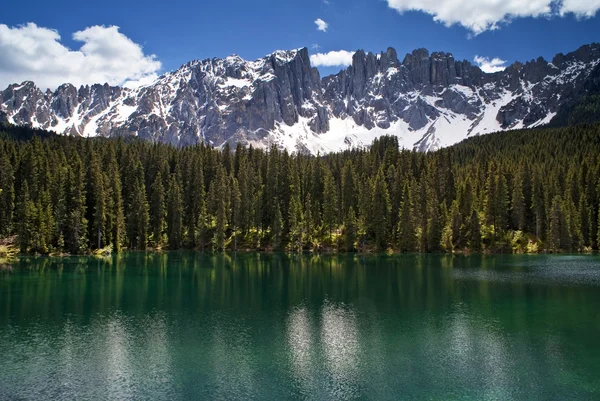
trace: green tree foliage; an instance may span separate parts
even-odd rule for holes
[[[323,203],[323,222],[327,229],[330,245],[332,242],[332,234],[333,230],[338,224],[338,204],[337,187],[331,172],[329,169],[325,169]]]
[[[356,246],[355,246],[357,235],[356,212],[355,214],[354,209],[351,205],[346,214],[344,222],[344,241],[345,251],[352,252],[356,250]]]
[[[383,168],[380,168],[372,183],[371,187],[372,199],[371,197],[370,207],[371,211],[368,223],[370,233],[371,233],[376,245],[379,250],[385,250],[388,244],[389,236],[390,213],[391,211],[389,194],[387,185],[383,171]]]
[[[272,228],[272,246],[274,250],[280,250],[282,244],[283,226],[283,220],[281,212],[281,209],[279,205],[279,202],[276,198],[274,201],[274,207],[275,207],[273,223]]]
[[[239,146],[234,151],[214,149],[203,144],[181,148],[129,139],[89,139],[57,136],[18,128],[26,140],[17,140],[12,127],[4,124],[0,129],[11,132],[0,136],[0,237],[17,236],[21,251],[42,253],[61,252],[82,253],[110,245],[116,250],[161,247],[215,250],[234,249],[272,249],[299,252],[309,250],[382,251],[389,249],[402,252],[475,251],[512,250],[516,240],[536,243],[530,249],[566,251],[598,249],[600,238],[600,124],[556,129],[536,129],[475,137],[453,147],[426,154],[398,149],[397,138],[379,137],[370,149],[345,151],[324,156],[291,155],[274,147],[267,151]]]
[[[127,188],[128,197],[127,218],[127,234],[129,241],[129,247],[132,249],[146,249],[148,241],[149,229],[149,205],[147,200],[146,191],[144,180],[144,173],[140,160],[135,165],[132,175],[131,189]]]
[[[165,192],[162,175],[160,170],[156,175],[151,188],[150,203],[150,222],[153,246],[160,247],[164,245],[165,239],[164,239],[166,228],[167,209],[166,205]]]
[[[168,233],[168,243],[170,249],[181,249],[183,242],[183,206],[181,186],[177,174],[173,174],[170,181],[168,196],[167,221]]]
[[[405,182],[403,187],[402,196],[402,200],[399,211],[398,226],[397,230],[398,232],[398,247],[401,252],[412,252],[416,251],[417,245],[417,240],[413,214],[413,208],[414,208],[411,189],[409,184]]]
[[[13,220],[15,196],[13,168],[7,153],[1,153],[0,156],[0,236],[8,235],[11,232]]]

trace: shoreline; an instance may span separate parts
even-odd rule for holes
[[[279,251],[264,249],[213,250],[189,249],[185,248],[175,249],[165,249],[149,248],[144,250],[129,249],[124,249],[118,252],[104,253],[97,253],[93,252],[78,254],[72,254],[64,252],[58,253],[41,254],[37,253],[21,253],[17,252],[10,257],[2,257],[0,254],[0,261],[23,258],[38,257],[64,258],[71,257],[85,257],[108,258],[129,253],[142,253],[153,254],[186,252],[202,254],[233,254],[237,253],[244,254],[285,255],[288,256],[337,256],[403,256],[414,255],[423,256],[427,255],[448,256],[463,256],[467,257],[474,256],[518,255],[557,255],[561,256],[568,255],[598,255],[599,251],[546,251],[531,253],[533,252],[495,252],[491,251],[475,252],[464,251],[446,252],[409,252],[387,251],[378,252],[376,251],[351,252],[343,251],[307,251],[299,252]]]

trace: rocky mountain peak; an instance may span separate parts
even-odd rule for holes
[[[571,102],[585,92],[600,72],[600,44],[591,44],[565,55],[557,54],[550,63],[540,57],[525,63],[515,62],[502,72],[487,74],[466,60],[456,60],[451,53],[417,49],[405,55],[401,62],[394,47],[378,54],[357,50],[349,67],[334,75],[321,78],[318,70],[311,66],[308,49],[280,50],[253,61],[247,61],[237,55],[189,62],[177,70],[165,73],[153,83],[134,89],[98,84],[77,88],[67,83],[52,91],[41,92],[32,81],[10,85],[0,93],[0,114],[9,122],[53,130],[68,135],[101,136],[132,135],[149,140],[184,145],[205,141],[216,146],[239,143],[260,146],[275,144],[293,151],[321,153],[370,143],[374,137],[384,134],[397,135],[404,146],[426,151],[449,145],[467,137],[510,128],[532,127],[548,122],[565,102]]]

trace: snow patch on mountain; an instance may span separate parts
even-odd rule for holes
[[[307,49],[278,51],[254,61],[247,61],[238,56],[192,61],[175,71],[166,73],[152,82],[135,88],[112,87],[107,84],[77,87],[69,84],[62,85],[55,92],[43,92],[31,82],[11,85],[0,93],[0,109],[11,123],[52,130],[65,135],[102,136],[132,135],[146,140],[166,142],[181,146],[204,141],[215,146],[241,144],[264,148],[274,145],[291,151],[315,154],[367,146],[379,135],[396,135],[404,148],[428,151],[454,144],[468,137],[511,129],[534,127],[548,123],[562,105],[585,91],[585,84],[600,68],[600,45],[592,44],[566,55],[558,54],[550,63],[540,58],[524,64],[517,62],[498,73],[487,74],[467,61],[456,61],[451,54],[417,49],[400,60],[393,48],[376,55],[359,50],[353,54],[351,66],[335,75],[322,78],[311,64]]]

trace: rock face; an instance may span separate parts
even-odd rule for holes
[[[400,60],[392,47],[379,54],[356,51],[351,66],[335,75],[321,79],[318,70],[311,67],[307,48],[277,52],[255,61],[246,61],[237,56],[189,62],[176,71],[165,74],[149,85],[133,89],[98,84],[78,88],[66,83],[55,90],[43,92],[31,82],[11,85],[0,93],[0,120],[52,130],[66,135],[105,136],[133,135],[146,140],[166,142],[179,146],[205,141],[216,146],[242,144],[263,147],[274,144],[292,151],[323,153],[368,144],[377,136],[385,134],[397,135],[404,147],[426,151],[453,144],[467,137],[502,130],[537,126],[549,122],[561,106],[583,95],[590,81],[600,78],[600,44],[591,44],[567,55],[557,54],[551,63],[541,58],[523,64],[518,62],[499,73],[487,74],[466,61],[457,61],[451,54],[417,49]]]

